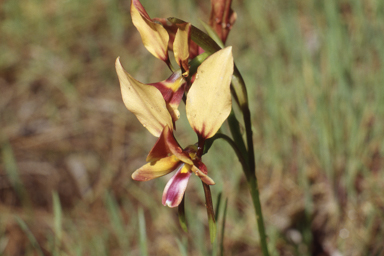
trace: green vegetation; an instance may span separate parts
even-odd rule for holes
[[[155,140],[123,105],[114,65],[117,56],[121,56],[124,68],[144,83],[166,79],[169,73],[164,64],[149,54],[142,45],[139,34],[132,25],[129,13],[130,1],[105,0],[63,1],[32,0],[23,2],[4,0],[0,8],[0,158],[0,255],[217,255],[221,253],[221,224],[225,222],[224,255],[259,255],[258,236],[251,199],[237,158],[225,142],[217,141],[203,158],[216,185],[211,188],[215,206],[220,192],[221,200],[216,243],[210,244],[201,180],[190,178],[185,200],[188,234],[180,227],[176,209],[170,209],[161,205],[161,196],[168,177],[142,183],[131,180],[131,173],[142,165]],[[384,2],[379,0],[321,1],[309,0],[275,1],[233,0],[233,8],[239,15],[226,43],[233,46],[235,61],[248,87],[253,125],[257,170],[261,199],[271,255],[328,255],[337,251],[345,255],[379,255],[383,252],[384,230],[384,86]],[[143,4],[152,17],[175,17],[191,21],[201,28],[198,18],[208,21],[210,7],[208,1],[190,1],[165,0],[155,7],[158,1],[142,0]],[[176,135],[184,147],[196,139],[183,116]]]

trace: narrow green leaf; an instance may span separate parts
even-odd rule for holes
[[[53,203],[54,222],[55,233],[58,239],[61,241],[62,237],[62,210],[60,200],[58,195],[56,191],[52,193]]]
[[[112,227],[118,239],[120,246],[126,250],[128,250],[129,243],[127,242],[128,240],[127,234],[122,216],[121,217],[119,206],[114,197],[108,190],[105,194],[105,198],[104,199],[107,210]]]
[[[215,240],[216,236],[216,223],[214,218],[212,217],[214,216],[208,216],[209,225],[210,237],[211,242],[212,244]]]
[[[221,197],[222,193],[221,192],[218,194],[217,201],[215,215],[215,219],[218,220],[219,212],[219,210],[221,202]]]
[[[15,219],[20,227],[24,232],[26,235],[28,239],[32,245],[37,251],[37,254],[40,256],[44,256],[44,254],[38,242],[33,234],[30,230],[26,223],[20,217],[16,216],[15,215]]]
[[[227,207],[228,197],[225,202],[223,217],[221,230],[221,234],[220,249],[220,255],[223,256],[224,254],[224,244],[223,246],[224,241],[225,225],[226,219]]]
[[[201,20],[199,20],[200,22],[204,27],[204,28],[207,32],[210,37],[222,48],[224,48],[224,45],[220,38],[217,34],[208,24]]]
[[[228,118],[228,122],[230,130],[231,133],[234,141],[238,148],[240,152],[239,152],[242,156],[244,159],[244,167],[248,169],[249,169],[248,163],[249,159],[247,150],[244,141],[240,127],[240,123],[238,121],[234,112],[233,107],[232,110]],[[245,174],[247,174],[251,171],[245,171]]]
[[[210,189],[209,185],[206,184],[202,182],[205,194],[206,204],[208,218],[210,237],[211,242],[212,244],[215,240],[216,236],[216,227],[215,216],[213,208],[212,198]]]
[[[139,229],[140,237],[139,235],[140,245],[140,255],[145,256],[149,255],[148,254],[147,247],[147,240],[146,229],[146,225],[144,213],[142,208],[139,208],[138,211]]]
[[[193,59],[191,60],[189,64],[190,66],[189,70],[189,74],[190,76],[194,75],[197,71],[197,69],[204,60],[209,56],[211,55],[206,52],[203,53],[197,56]]]
[[[14,159],[14,154],[11,145],[7,142],[3,144],[2,151],[2,158],[4,165],[6,174],[8,179],[20,200],[23,205],[27,205],[29,204],[28,195],[25,190],[25,188],[21,179],[19,173],[15,158]]]
[[[185,212],[185,206],[184,201],[185,195],[184,195],[182,200],[178,207],[178,216],[180,225],[185,232],[188,232],[187,222]]]
[[[53,255],[59,255],[59,248],[61,247],[62,235],[62,210],[59,197],[56,191],[52,193],[53,206],[54,220],[54,227],[55,237],[54,242],[55,240],[55,246],[54,250]]]
[[[177,238],[176,237],[176,241],[178,245],[180,251],[180,255],[182,256],[186,256],[188,255],[187,253],[187,249],[185,245]]]
[[[205,33],[199,29],[192,25],[191,28],[191,39],[201,47],[207,52],[211,54],[221,49],[219,45],[211,38]],[[182,20],[177,18],[172,17],[167,19],[172,23],[178,25],[176,24],[186,23],[186,22]]]

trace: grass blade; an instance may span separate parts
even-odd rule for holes
[[[147,248],[147,241],[146,228],[146,224],[143,210],[144,209],[140,208],[138,210],[139,229],[140,237],[139,235],[140,241],[140,248],[141,254],[139,255],[146,256],[148,255]]]
[[[15,215],[15,219],[20,227],[24,232],[34,248],[36,249],[38,255],[40,256],[44,256],[44,254],[38,242],[33,234],[30,230],[27,225],[20,217],[16,216]]]
[[[223,256],[224,254],[224,241],[225,227],[226,217],[227,209],[227,205],[228,199],[226,199],[224,209],[222,224],[221,234],[220,249],[220,255]]]

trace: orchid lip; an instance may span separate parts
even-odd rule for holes
[[[190,166],[184,163],[182,163],[176,168],[176,172],[174,175],[168,182],[165,188],[163,193],[162,202],[164,206],[172,207],[176,207],[180,204],[185,192],[189,179],[191,175],[190,168]]]

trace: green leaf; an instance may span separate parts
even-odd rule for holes
[[[183,242],[182,242],[177,238],[176,237],[176,241],[178,245],[180,252],[181,256],[185,256],[189,255],[187,253],[187,249],[185,245],[184,246],[185,242],[183,245]]]
[[[182,200],[178,207],[178,216],[180,225],[185,232],[188,232],[187,222],[185,212],[185,208],[184,201],[185,195],[184,195]]]
[[[7,142],[3,144],[2,149],[2,160],[6,175],[12,187],[21,201],[22,205],[29,206],[30,201],[19,173],[18,167],[14,155],[12,147],[9,142]]]
[[[221,192],[218,194],[217,201],[215,215],[215,219],[218,220],[219,210],[221,202],[221,197],[222,193]]]
[[[37,255],[42,256],[44,256],[44,254],[37,240],[31,231],[26,223],[21,218],[16,215],[15,218],[16,221],[20,227],[24,232],[32,245],[36,250],[37,251]]]
[[[53,206],[54,220],[54,229],[55,237],[54,239],[55,243],[55,247],[53,251],[53,255],[58,255],[60,254],[59,249],[61,247],[62,235],[62,210],[59,197],[57,192],[56,191],[52,193]]]
[[[139,232],[140,236],[139,235],[140,251],[140,255],[146,256],[148,255],[147,246],[147,242],[146,225],[144,213],[142,208],[139,208],[138,211]]]
[[[221,233],[220,250],[220,255],[223,256],[224,254],[224,247],[223,245],[224,241],[225,225],[226,219],[227,207],[228,197],[225,202],[223,217],[222,224]]]
[[[215,220],[213,216],[209,216],[208,220],[209,222],[209,224],[210,238],[212,244],[215,240],[216,236],[216,224]]]
[[[189,74],[190,76],[194,75],[197,71],[197,69],[204,60],[209,56],[211,55],[206,52],[203,53],[197,56],[193,59],[191,60],[189,64],[190,66],[189,70]]]
[[[222,48],[224,48],[224,45],[217,33],[212,29],[213,28],[208,25],[208,24],[201,20],[199,20],[204,27],[204,28],[207,32],[210,37]]]
[[[202,182],[205,194],[206,204],[208,218],[210,237],[211,242],[212,244],[215,240],[216,236],[216,227],[215,216],[213,208],[212,198],[210,189],[209,185],[206,184]]]
[[[207,52],[210,54],[212,54],[217,51],[221,49],[221,47],[209,36],[205,33],[199,29],[192,25],[191,28],[191,39]],[[172,17],[168,18],[168,20],[172,23],[177,25],[178,24],[186,23],[186,22],[180,19]]]

